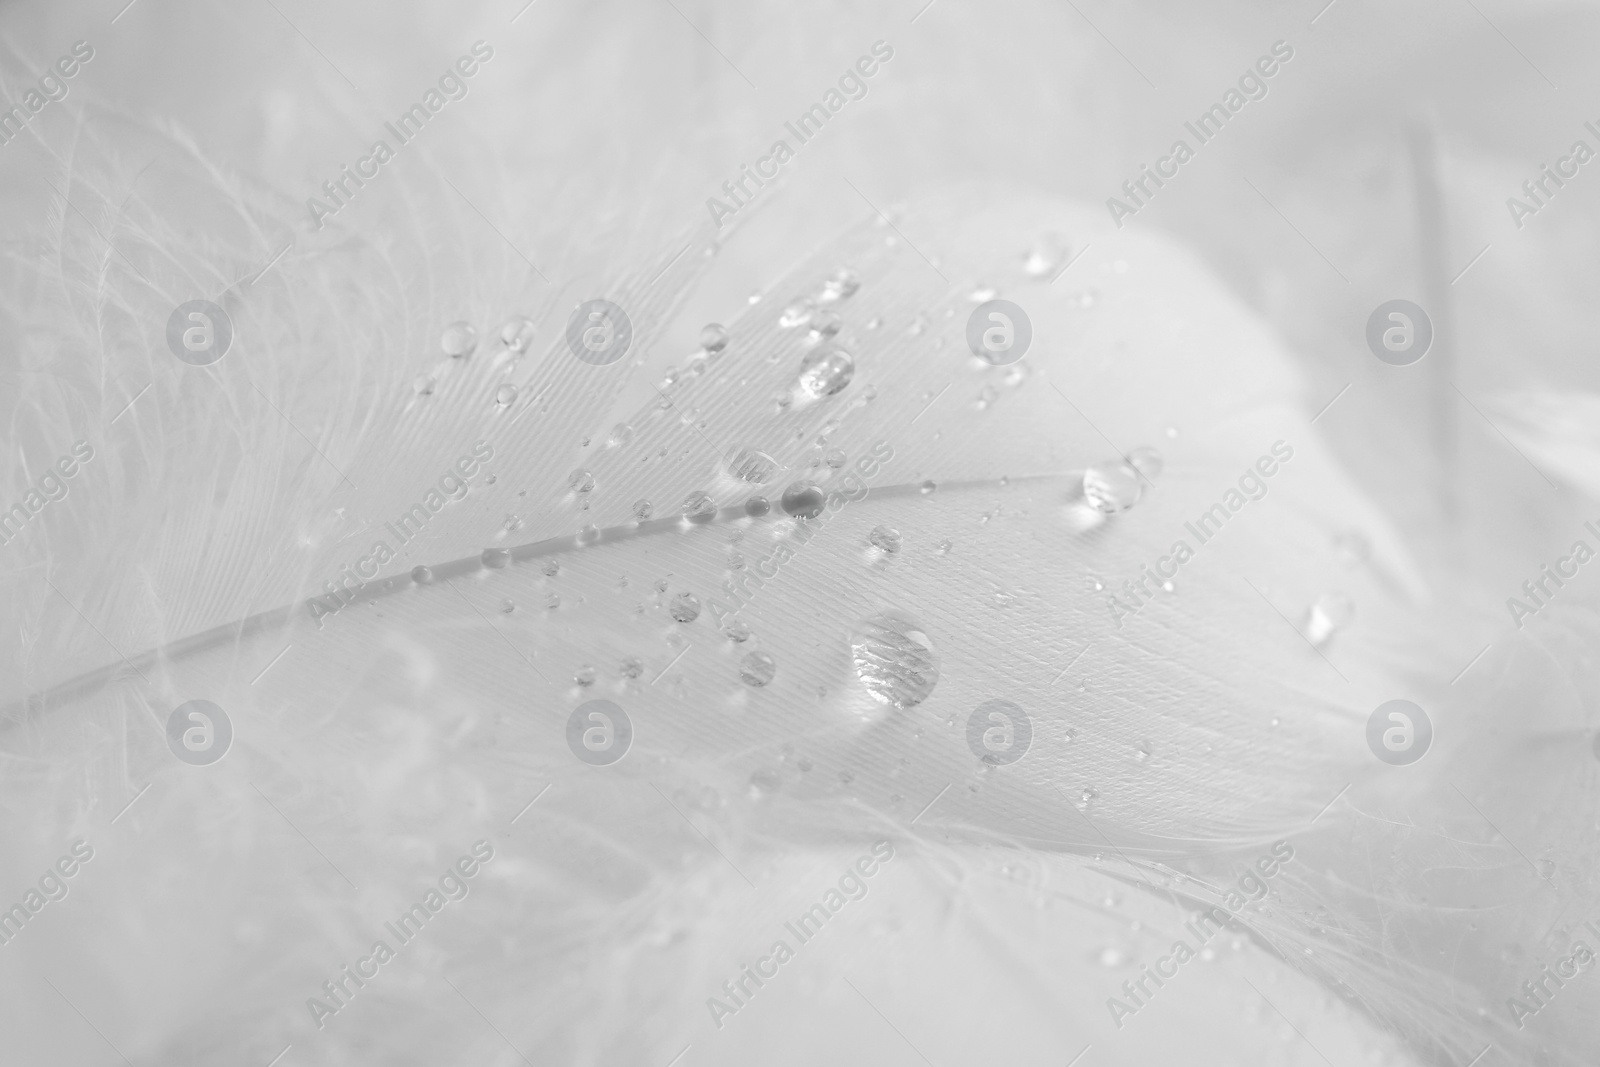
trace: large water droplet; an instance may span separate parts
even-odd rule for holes
[[[424,585],[431,584],[434,580],[434,576],[430,568],[426,566],[420,565],[413,568],[411,575],[414,582],[419,585]]]
[[[771,509],[770,502],[764,496],[753,496],[746,501],[745,508],[746,514],[752,517],[761,517],[767,515]]]
[[[765,484],[776,472],[780,465],[773,457],[764,452],[750,448],[741,448],[729,462],[729,472],[735,477],[752,484]]]
[[[740,666],[740,677],[745,684],[755,688],[763,687],[772,681],[776,672],[776,662],[770,655],[760,651],[751,651],[742,658]]]
[[[1343,594],[1331,593],[1320,595],[1310,608],[1305,635],[1314,646],[1320,647],[1326,644],[1336,632],[1349,624],[1354,614],[1354,603]]]
[[[464,358],[471,355],[476,346],[477,338],[475,327],[464,321],[458,321],[446,325],[441,334],[441,348],[448,355],[454,358]]]
[[[516,386],[509,384],[502,384],[496,389],[495,400],[500,407],[506,407],[513,403],[517,397],[518,391]]]
[[[930,695],[939,678],[939,658],[931,642],[918,623],[907,614],[890,610],[870,617],[857,624],[850,634],[851,655],[856,673],[875,700],[901,710],[918,705]]]
[[[689,522],[699,524],[709,523],[716,517],[717,509],[715,502],[708,494],[702,491],[692,493],[684,500],[681,510],[683,515]]]
[[[804,519],[814,518],[822,512],[827,498],[822,489],[814,483],[805,481],[797,481],[786,489],[781,499],[781,507],[789,515]]]
[[[903,541],[902,535],[894,528],[884,525],[878,525],[869,533],[869,542],[875,547],[884,553],[893,554],[901,548]]]
[[[1125,462],[1111,462],[1090,467],[1084,473],[1082,481],[1083,494],[1088,503],[1101,512],[1110,514],[1130,508],[1139,500],[1142,490],[1137,470]]]
[[[701,607],[698,598],[689,592],[683,592],[674,597],[669,606],[669,614],[677,621],[681,623],[691,623],[700,615]]]
[[[593,475],[586,470],[574,470],[569,477],[569,488],[578,493],[588,493],[594,488],[595,482]]]
[[[615,425],[607,438],[606,447],[612,449],[623,447],[630,443],[635,435],[635,430],[630,424],[623,422]]]
[[[837,394],[849,384],[854,375],[855,363],[850,353],[836,345],[826,345],[807,354],[802,361],[798,382],[801,391],[814,398]]]
[[[636,519],[642,522],[649,519],[653,513],[653,503],[647,499],[641,499],[634,504],[633,509],[633,513]]]

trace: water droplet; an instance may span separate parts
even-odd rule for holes
[[[635,435],[635,430],[630,424],[623,422],[615,425],[608,436],[605,445],[608,449],[614,449],[626,446],[632,441]]]
[[[495,568],[503,568],[507,566],[510,560],[510,554],[508,550],[500,548],[490,548],[484,550],[481,556],[481,561],[484,566]]]
[[[803,358],[797,384],[801,391],[815,399],[839,393],[850,383],[855,371],[854,359],[849,352],[835,345],[826,345],[811,352]]]
[[[1094,592],[1099,592],[1103,591],[1105,587],[1103,581],[1093,574],[1086,577],[1085,584],[1087,590]]]
[[[1152,749],[1149,741],[1140,741],[1135,744],[1134,751],[1134,757],[1137,762],[1146,762],[1150,757],[1152,753]]]
[[[986,285],[980,284],[969,293],[969,300],[974,303],[983,303],[995,299],[998,294],[996,289],[991,285]]]
[[[515,385],[507,384],[501,384],[495,392],[495,402],[502,407],[506,407],[512,404],[518,396],[518,390]]]
[[[592,665],[585,664],[579,666],[575,672],[574,676],[574,680],[577,685],[584,687],[590,686],[595,682],[597,671]]]
[[[794,328],[805,324],[809,321],[814,309],[812,301],[808,299],[801,299],[792,303],[784,309],[779,318],[779,326],[785,328]]]
[[[1175,591],[1175,585],[1170,579],[1162,582],[1161,588],[1166,592],[1171,593]]]
[[[602,535],[600,530],[594,523],[583,525],[575,539],[577,544],[586,547],[598,543]]]
[[[630,657],[623,660],[620,666],[620,675],[627,679],[635,679],[641,676],[644,666],[641,660],[635,657]]]
[[[776,472],[780,466],[776,459],[764,452],[750,448],[741,448],[729,463],[729,471],[734,477],[752,484],[765,484]]]
[[[515,602],[507,598],[501,600],[499,607],[502,613],[511,614],[515,609]]]
[[[1110,514],[1130,508],[1139,500],[1142,490],[1137,471],[1127,463],[1113,462],[1090,467],[1084,473],[1082,483],[1083,495],[1090,505],[1103,513]]]
[[[933,493],[937,488],[937,483],[930,479],[922,482],[919,487],[919,492],[923,495],[927,495]]]
[[[700,335],[700,344],[709,353],[719,353],[725,348],[728,342],[728,333],[725,327],[718,323],[709,323],[702,328]]]
[[[782,495],[781,506],[787,514],[804,519],[814,518],[822,512],[827,498],[822,489],[814,483],[803,481],[797,481],[789,486]]]
[[[413,581],[419,585],[424,585],[431,584],[435,579],[430,567],[420,565],[413,568],[411,575]]]
[[[1031,277],[1037,278],[1055,274],[1067,257],[1068,247],[1059,234],[1045,233],[1038,238],[1028,253],[1024,263],[1024,270]]]
[[[500,329],[500,337],[503,343],[514,352],[522,352],[526,350],[534,335],[535,325],[532,320],[525,317],[517,316],[507,321]]]
[[[882,326],[883,320],[881,316],[874,316],[865,324],[865,328],[869,330],[877,330]]]
[[[1106,968],[1115,968],[1123,966],[1130,962],[1130,954],[1124,949],[1118,946],[1109,945],[1102,948],[1095,953],[1094,958],[1099,965]]]
[[[1332,593],[1320,595],[1310,608],[1305,636],[1315,646],[1320,647],[1326,644],[1336,632],[1349,624],[1354,614],[1354,603],[1343,594]]]
[[[669,614],[677,621],[681,623],[689,623],[694,621],[700,613],[701,608],[699,600],[692,593],[684,592],[674,597],[669,606]]]
[[[823,303],[836,302],[851,296],[860,288],[860,280],[856,272],[848,268],[841,268],[824,283],[819,299]]]
[[[1081,792],[1078,799],[1074,802],[1074,806],[1080,811],[1086,812],[1088,809],[1098,797],[1097,791],[1091,787],[1085,787]]]
[[[987,409],[991,405],[998,399],[999,393],[993,386],[986,385],[980,392],[975,405],[981,410]]]
[[[728,557],[728,567],[732,570],[743,570],[747,564],[744,556],[740,553],[736,551],[731,551]]]
[[[948,555],[953,547],[953,543],[949,540],[942,540],[936,547],[937,553],[942,556]]]
[[[595,482],[593,475],[588,470],[574,470],[569,477],[569,487],[577,493],[588,493],[594,488]]]
[[[863,620],[854,627],[850,635],[851,656],[856,673],[875,700],[903,711],[920,703],[930,695],[939,678],[939,658],[919,623],[906,614],[896,611],[886,611]]]
[[[763,687],[772,681],[776,672],[776,662],[770,655],[760,651],[751,651],[742,658],[740,666],[740,678],[747,685],[758,688]]]
[[[435,387],[435,383],[432,377],[426,374],[417,376],[413,384],[414,391],[419,395],[431,395],[434,391]]]
[[[458,321],[446,325],[441,334],[441,347],[445,353],[453,358],[465,358],[471,355],[476,347],[477,337],[475,328],[465,321]]]
[[[550,592],[546,597],[546,606],[547,610],[554,610],[558,609],[561,603],[561,599],[558,593]]]
[[[844,467],[847,461],[846,453],[841,449],[833,449],[824,455],[824,461],[830,468],[837,469]]]
[[[653,504],[647,499],[641,499],[634,504],[633,509],[633,515],[641,522],[649,519],[653,513]]]
[[[1557,864],[1552,860],[1547,858],[1539,860],[1538,867],[1539,877],[1547,881],[1552,879],[1556,873],[1557,869]]]
[[[760,496],[755,496],[746,501],[745,508],[747,515],[754,517],[764,516],[770,512],[771,507],[767,498]]]
[[[818,311],[811,316],[808,338],[814,343],[836,335],[842,327],[842,321],[836,313],[829,311]]]
[[[740,618],[733,617],[723,626],[723,632],[733,643],[742,643],[748,640],[752,634],[752,628]]]
[[[885,553],[892,554],[899,551],[903,543],[902,535],[896,529],[883,525],[878,525],[869,533],[869,542],[876,548]]]
[[[702,491],[696,491],[687,496],[681,506],[681,513],[687,521],[697,524],[705,524],[715,520],[718,510],[714,501],[708,494]]]
[[[913,336],[919,336],[927,329],[928,321],[924,314],[919,313],[908,326],[907,333]]]
[[[1128,462],[1141,474],[1147,479],[1153,481],[1161,474],[1164,468],[1164,461],[1160,452],[1153,447],[1142,446],[1134,449],[1127,456]]]
[[[1012,606],[1016,600],[1016,596],[1001,591],[997,591],[992,594],[991,599],[995,606],[1002,608],[1006,608]]]

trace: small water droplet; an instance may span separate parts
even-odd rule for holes
[[[1140,741],[1135,744],[1134,751],[1134,757],[1137,762],[1147,762],[1153,752],[1149,741]]]
[[[848,268],[840,268],[824,283],[819,299],[822,303],[830,303],[849,298],[860,288],[860,279],[856,272]]]
[[[875,547],[884,553],[891,554],[898,552],[902,546],[904,540],[898,530],[885,525],[878,525],[869,533],[869,542]]]
[[[885,611],[856,623],[850,635],[851,656],[856,673],[874,699],[902,711],[919,704],[931,694],[939,678],[939,658],[921,625],[908,615],[897,611]]]
[[[721,631],[734,643],[742,643],[748,640],[752,634],[752,628],[741,619],[734,617],[729,619]]]
[[[679,623],[691,623],[700,615],[701,607],[698,598],[690,592],[683,592],[674,597],[669,606],[669,615]]]
[[[1326,644],[1336,632],[1349,624],[1354,614],[1354,603],[1342,594],[1330,593],[1319,596],[1310,608],[1305,637],[1315,646],[1320,647]]]
[[[1165,428],[1165,436],[1169,439],[1176,439],[1178,435],[1178,429],[1174,426],[1169,426]]]
[[[508,614],[514,612],[516,607],[515,602],[507,598],[501,600],[499,607],[501,612]]]
[[[425,396],[433,394],[435,387],[435,383],[432,377],[426,374],[417,376],[413,384],[414,391],[419,395]]]
[[[995,299],[998,294],[993,285],[980,284],[970,292],[968,298],[971,302],[980,304]]]
[[[629,424],[625,422],[620,422],[613,427],[604,445],[609,449],[614,449],[626,446],[632,441],[635,435],[635,429]]]
[[[1142,490],[1136,470],[1127,463],[1113,462],[1090,467],[1084,472],[1082,482],[1083,495],[1089,504],[1103,513],[1110,514],[1130,508],[1139,500]]]
[[[830,468],[837,469],[844,467],[847,461],[846,453],[841,449],[833,449],[824,456],[824,461]]]
[[[481,556],[481,561],[484,566],[495,568],[503,568],[507,566],[510,560],[510,554],[508,550],[501,548],[490,548],[484,550]]]
[[[991,595],[991,600],[994,605],[1001,608],[1006,608],[1011,606],[1015,603],[1016,599],[1014,595],[1001,591],[996,591]]]
[[[697,524],[706,524],[715,519],[718,510],[714,501],[708,494],[702,491],[696,491],[684,499],[681,508],[681,513],[689,522]]]
[[[1170,579],[1162,582],[1161,588],[1166,592],[1171,593],[1175,591],[1175,585]]]
[[[949,540],[943,540],[937,545],[936,550],[939,555],[944,556],[949,554],[953,547],[953,543]]]
[[[526,350],[534,335],[535,325],[532,320],[525,317],[518,316],[512,318],[502,325],[499,332],[502,342],[511,350],[519,353]]]
[[[814,518],[822,512],[827,498],[822,489],[814,483],[803,481],[797,481],[789,486],[782,495],[781,506],[787,514],[804,519]]]
[[[1068,246],[1058,233],[1045,233],[1037,239],[1025,258],[1024,269],[1029,276],[1037,278],[1055,274],[1067,257]]]
[[[773,457],[766,453],[752,448],[741,448],[729,462],[728,469],[733,476],[748,483],[755,484],[765,484],[776,472],[780,465]]]
[[[819,348],[806,355],[802,361],[798,382],[800,390],[813,398],[820,398],[838,393],[847,387],[854,375],[855,367],[853,356],[843,348],[830,344]]]
[[[842,326],[842,321],[836,313],[829,311],[818,311],[812,315],[808,332],[808,338],[811,342],[815,343],[837,334]]]
[[[728,333],[725,327],[718,323],[705,324],[700,333],[700,345],[709,353],[718,353],[725,349],[728,342]]]
[[[998,399],[999,393],[993,386],[986,386],[980,391],[975,405],[981,410],[987,409],[990,406]]]
[[[648,520],[653,513],[653,503],[647,499],[641,499],[634,504],[633,509],[633,513],[637,520],[642,521]]]
[[[1547,881],[1553,879],[1557,870],[1557,864],[1552,860],[1547,858],[1539,860],[1538,867],[1539,877]]]
[[[770,512],[771,507],[769,502],[765,497],[755,496],[746,501],[745,508],[747,515],[754,517],[764,516]]]
[[[1108,945],[1097,951],[1094,956],[1095,962],[1106,968],[1115,968],[1123,966],[1130,962],[1130,954],[1120,946]]]
[[[577,545],[585,547],[598,543],[603,535],[600,530],[595,524],[591,523],[583,526],[575,538]]]
[[[592,665],[585,664],[578,667],[574,675],[574,680],[577,685],[584,687],[590,686],[595,682],[597,671]]]
[[[927,330],[928,320],[924,314],[919,313],[912,321],[909,325],[907,331],[911,336],[919,336]]]
[[[637,679],[643,672],[644,666],[641,660],[635,657],[628,657],[622,661],[619,670],[620,675],[626,679]]]
[[[495,392],[495,402],[502,407],[506,407],[512,404],[518,396],[518,390],[516,386],[508,383],[500,385]]]
[[[1086,588],[1090,591],[1099,592],[1103,591],[1105,587],[1103,581],[1095,575],[1088,575],[1085,581]]]
[[[1134,449],[1128,454],[1127,460],[1135,469],[1147,479],[1153,481],[1161,474],[1164,468],[1164,461],[1160,452],[1151,446],[1142,446]]]
[[[740,553],[736,551],[731,551],[728,556],[728,567],[732,570],[743,570],[747,565],[745,557]]]
[[[937,488],[937,483],[930,479],[922,482],[919,487],[919,492],[923,495],[927,495],[933,493]]]
[[[595,487],[595,479],[589,471],[579,469],[572,472],[569,476],[569,487],[574,491],[581,494],[590,492]]]
[[[554,610],[558,609],[561,603],[561,599],[559,593],[551,592],[545,597],[546,606],[547,610]]]
[[[413,581],[419,585],[424,585],[431,584],[435,579],[430,567],[420,565],[413,568],[411,575]]]
[[[440,341],[442,350],[453,358],[465,358],[471,355],[476,348],[477,338],[475,327],[464,321],[449,323],[442,331]]]
[[[782,312],[779,319],[779,326],[785,328],[793,328],[806,324],[810,319],[814,309],[812,301],[808,299],[801,299],[790,304]]]
[[[755,688],[763,687],[772,681],[776,672],[776,662],[769,654],[759,651],[751,651],[742,658],[740,666],[740,677],[745,684]]]
[[[1084,787],[1074,805],[1080,811],[1086,812],[1092,805],[1098,796],[1098,792],[1091,787]]]

